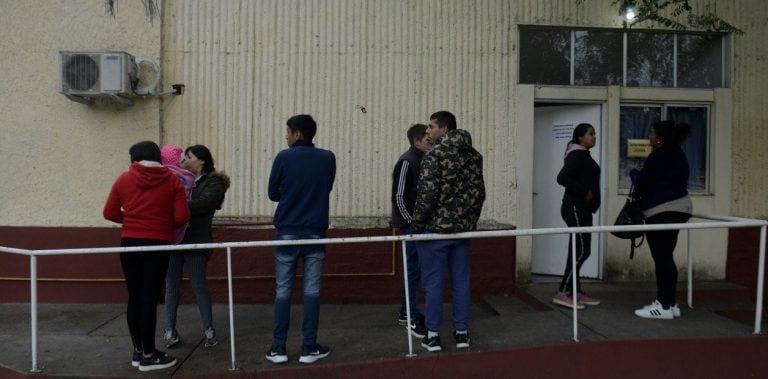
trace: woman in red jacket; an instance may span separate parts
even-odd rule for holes
[[[103,209],[103,215],[106,219],[123,225],[120,245],[124,247],[167,245],[173,241],[175,228],[182,226],[189,220],[190,214],[188,209],[185,190],[176,177],[160,163],[161,155],[158,145],[150,141],[143,141],[132,146],[129,151],[132,162],[128,171],[122,174],[113,185]],[[128,292],[127,321],[134,348],[131,364],[143,372],[171,367],[177,363],[175,358],[155,349],[156,308],[161,294],[169,260],[169,252],[148,251],[140,252],[121,253],[120,258]]]

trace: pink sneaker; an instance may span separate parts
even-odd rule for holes
[[[595,306],[600,304],[600,300],[584,293],[579,293],[577,297],[578,301],[578,303],[590,306]]]
[[[557,292],[555,296],[552,300],[555,304],[570,308],[574,307],[573,306],[573,297],[566,294],[562,292]],[[585,307],[579,300],[576,304],[576,309],[584,309]]]

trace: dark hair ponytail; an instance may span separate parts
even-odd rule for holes
[[[580,144],[580,143],[579,139],[585,136],[591,127],[593,129],[592,125],[588,123],[580,123],[574,128],[571,140],[570,139],[569,144],[573,143],[574,144]]]
[[[670,120],[669,120],[655,122],[652,127],[657,137],[660,137],[664,143],[680,144],[690,135],[690,125],[686,123],[676,123]]]

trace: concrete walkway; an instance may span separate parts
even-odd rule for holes
[[[298,363],[302,307],[294,304],[288,344],[289,363],[277,366],[263,358],[271,342],[272,305],[236,305],[234,315],[236,338],[235,371],[231,371],[229,320],[226,305],[215,305],[214,313],[220,344],[212,348],[203,348],[197,308],[193,305],[180,306],[178,325],[183,341],[179,348],[166,350],[180,360],[174,368],[152,372],[152,376],[172,377],[297,377],[316,376],[329,377],[390,376],[440,377],[435,369],[451,367],[450,362],[466,362],[475,374],[482,374],[484,367],[505,376],[523,372],[525,361],[505,372],[503,363],[494,363],[487,357],[542,356],[563,346],[575,354],[612,342],[622,342],[607,350],[631,349],[655,341],[690,341],[690,346],[713,340],[753,349],[755,343],[768,348],[768,336],[753,336],[754,304],[745,301],[745,290],[724,282],[694,283],[694,309],[681,304],[682,317],[674,320],[647,320],[636,317],[632,310],[653,301],[655,292],[653,283],[586,283],[584,289],[604,302],[578,313],[579,343],[573,341],[572,310],[553,305],[550,301],[556,287],[554,283],[531,284],[514,295],[474,299],[471,327],[472,346],[468,351],[457,351],[451,338],[450,305],[446,305],[442,333],[444,351],[438,354],[425,352],[418,339],[413,339],[414,357],[406,357],[409,348],[405,330],[396,323],[397,305],[322,304],[318,343],[331,347],[331,356],[311,366]],[[121,304],[41,304],[39,312],[38,362],[42,372],[33,377],[127,377],[146,376],[130,365],[131,345],[125,322],[125,306]],[[0,377],[23,377],[31,373],[30,304],[0,304],[1,329],[0,334]],[[747,368],[742,360],[731,363],[758,377],[768,377],[768,363],[763,362]],[[161,337],[163,305],[158,307],[158,346],[163,347]],[[746,322],[728,318],[728,314],[746,316]],[[452,369],[447,376],[459,376],[460,369]],[[728,360],[722,360],[717,367],[729,367]],[[740,354],[741,359],[749,359],[750,354]],[[557,374],[551,366],[545,373]],[[427,363],[430,371],[418,367]]]

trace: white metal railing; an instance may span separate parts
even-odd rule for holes
[[[0,246],[0,252],[25,255],[30,256],[30,281],[32,372],[40,372],[37,360],[37,342],[38,338],[37,323],[37,256],[113,253],[148,251],[172,251],[202,249],[226,249],[227,263],[231,361],[231,370],[236,370],[235,353],[235,342],[233,310],[232,265],[231,257],[232,249],[250,247],[268,247],[313,244],[336,244],[385,242],[400,241],[402,245],[407,324],[409,349],[408,356],[413,356],[411,333],[410,299],[408,294],[407,265],[404,242],[449,239],[464,239],[564,234],[571,234],[572,243],[572,267],[576,267],[575,240],[577,233],[601,233],[619,231],[688,230],[688,305],[692,308],[692,260],[690,230],[703,229],[761,227],[760,235],[754,334],[760,333],[762,315],[767,221],[763,220],[715,215],[694,214],[693,218],[709,220],[705,222],[670,224],[546,228],[467,232],[452,234],[430,234],[386,236],[334,238],[306,240],[283,240],[211,243],[201,244],[128,247],[31,250],[5,247]],[[578,318],[577,303],[573,301],[573,339],[578,343]],[[572,293],[576,293],[577,270],[573,269]]]

